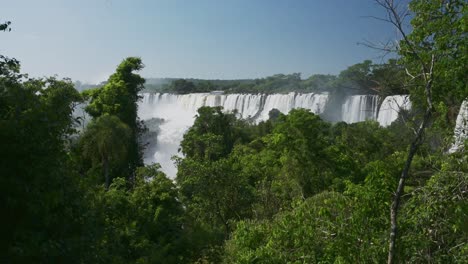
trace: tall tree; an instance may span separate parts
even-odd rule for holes
[[[26,79],[19,72],[19,64],[3,60],[0,63],[0,176],[0,206],[3,210],[1,229],[2,236],[0,249],[2,257],[12,260],[21,256],[36,256],[38,261],[44,261],[46,256],[68,255],[79,254],[77,240],[81,233],[81,203],[79,202],[80,192],[74,173],[70,168],[67,152],[68,140],[73,132],[73,122],[72,114],[74,104],[81,98],[69,80],[44,79]]]
[[[398,226],[398,213],[405,185],[414,156],[423,142],[425,132],[433,120],[433,114],[434,110],[442,111],[445,107],[455,100],[459,103],[468,95],[466,83],[466,68],[468,57],[466,50],[468,45],[466,34],[466,14],[467,2],[462,0],[415,0],[410,3],[409,7],[412,14],[412,32],[408,33],[405,26],[405,19],[410,14],[398,1],[390,0],[376,0],[376,2],[386,10],[387,16],[383,19],[393,25],[401,36],[397,51],[402,57],[402,61],[409,77],[408,85],[412,100],[416,109],[421,109],[423,113],[417,116],[415,133],[409,148],[406,162],[403,168],[391,207],[390,214],[391,229],[389,242],[388,263],[395,263],[395,257]]]
[[[117,68],[115,73],[110,76],[107,82],[103,87],[83,92],[84,96],[90,101],[85,110],[94,118],[107,114],[116,116],[130,128],[131,132],[131,140],[127,149],[127,165],[120,167],[121,170],[132,183],[136,168],[142,165],[142,148],[139,143],[139,136],[143,129],[142,125],[137,116],[138,105],[137,103],[140,98],[139,93],[143,88],[145,81],[143,77],[133,72],[141,70],[144,66],[140,58],[130,57],[124,60]]]

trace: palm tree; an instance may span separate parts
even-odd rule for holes
[[[102,167],[105,180],[105,188],[108,189],[111,181],[109,173],[110,167],[110,163],[117,163],[125,161],[132,135],[131,129],[116,116],[106,114],[96,119],[88,125],[81,139],[83,144],[83,155],[88,158],[91,159],[94,165],[99,165]]]

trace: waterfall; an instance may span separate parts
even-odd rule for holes
[[[74,107],[72,115],[74,118],[78,118],[79,120],[79,124],[75,124],[75,128],[79,131],[84,131],[85,127],[87,126],[91,119],[91,117],[86,113],[85,108],[87,105],[87,103],[79,103]]]
[[[239,118],[250,119],[257,123],[269,119],[268,113],[275,108],[285,114],[295,108],[303,108],[308,109],[317,114],[323,113],[328,97],[328,93],[323,93],[317,94],[313,93],[303,94],[292,93],[286,94],[273,94],[269,95],[261,94],[216,94],[202,93],[178,95],[174,94],[144,93],[142,101],[139,104],[138,114],[140,119],[145,120],[149,120],[155,118],[164,120],[159,126],[157,140],[154,154],[146,155],[144,162],[147,164],[157,162],[161,164],[162,169],[169,177],[174,178],[176,174],[176,169],[171,157],[178,154],[179,146],[185,132],[193,123],[198,109],[203,106],[222,106],[225,112],[230,112],[236,110]]]
[[[179,95],[166,93],[142,93],[143,98],[139,103],[138,115],[141,120],[150,122],[149,131],[153,136],[157,134],[156,145],[147,149],[144,158],[145,165],[155,162],[160,163],[164,172],[173,179],[177,172],[171,157],[179,154],[180,143],[184,134],[193,123],[198,109],[203,106],[222,106],[225,112],[236,111],[239,118],[247,119],[256,123],[268,120],[271,109],[276,109],[285,114],[296,108],[305,108],[316,114],[322,114],[328,101],[328,93],[315,93],[261,94],[220,94],[200,93]],[[379,110],[379,97],[375,95],[354,95],[346,98],[344,104],[337,108],[341,115],[341,120],[350,123],[368,120],[378,120],[382,126],[387,126],[397,118],[399,109],[407,109],[411,107],[408,96],[403,95],[389,96],[382,103]],[[467,136],[465,132],[456,134]],[[459,138],[457,142],[462,142]]]
[[[144,160],[146,164],[157,162],[161,164],[163,170],[169,177],[174,178],[176,174],[176,169],[171,157],[178,154],[180,143],[186,130],[193,124],[198,108],[205,106],[222,106],[225,112],[231,112],[236,110],[238,118],[249,119],[256,123],[268,120],[271,109],[276,109],[285,114],[296,108],[305,108],[316,114],[322,114],[328,101],[328,93],[310,93],[302,94],[298,93],[278,94],[219,94],[201,93],[180,95],[164,93],[143,93],[143,99],[139,104],[139,117],[143,120],[157,119],[158,128],[154,125],[148,129],[157,130],[158,135],[153,153],[146,153]],[[410,104],[407,96],[392,96],[385,98],[379,110],[379,97],[375,95],[357,95],[347,97],[341,108],[342,121],[351,123],[369,120],[378,120],[381,125],[386,126],[396,119],[400,108],[409,109]]]
[[[149,128],[150,132],[157,133],[156,146],[150,150],[155,153],[145,153],[144,158],[145,165],[155,162],[160,163],[164,172],[173,179],[177,171],[171,158],[178,153],[183,135],[193,123],[198,109],[203,106],[221,106],[226,113],[236,110],[239,118],[249,119],[257,123],[268,119],[270,110],[276,109],[285,114],[296,108],[303,108],[308,109],[317,114],[323,113],[328,100],[328,93],[313,93],[301,94],[297,93],[281,94],[217,94],[203,93],[179,95],[164,93],[142,93],[143,98],[139,103],[138,115],[140,119],[151,122]],[[379,109],[379,97],[374,95],[354,95],[346,98],[344,103],[341,107],[341,113],[342,121],[350,123],[368,120],[376,120],[383,126],[387,126],[396,120],[401,109],[408,110],[412,107],[408,95],[397,95],[385,97]],[[448,152],[452,153],[458,151],[463,147],[464,142],[468,137],[468,100],[465,100],[462,105],[458,114],[454,134],[454,143]],[[80,116],[87,117],[83,110],[85,103],[74,112],[74,116]]]
[[[291,110],[297,108],[302,108],[311,110],[311,112],[318,114],[322,113],[325,107],[325,105],[328,99],[328,94],[300,94],[291,93],[287,94],[274,94],[266,96],[265,102],[262,108],[263,108],[257,120],[258,121],[263,121],[268,120],[269,116],[269,112],[273,109],[277,109],[281,112],[286,114]]]
[[[377,121],[383,126],[388,126],[394,121],[398,118],[399,111],[403,109],[408,111],[411,107],[411,103],[409,100],[409,96],[405,95],[395,95],[393,96],[389,96],[385,98],[378,112]]]
[[[462,149],[464,145],[464,141],[468,139],[468,99],[464,101],[463,102],[460,108],[459,113],[456,120],[456,124],[454,132],[454,139],[455,141],[451,148],[449,149],[449,153],[453,153]]]
[[[345,102],[342,106],[342,121],[349,123],[353,123],[368,120],[376,120],[378,111],[378,103],[379,97],[376,95],[353,95],[355,96],[350,96],[346,98]]]

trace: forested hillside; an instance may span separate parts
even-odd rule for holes
[[[468,139],[457,151],[449,152],[454,140],[454,127],[462,102],[468,99],[467,68],[468,63],[467,4],[464,0],[414,0],[410,2],[412,30],[408,32],[402,26],[392,0],[378,0],[402,37],[396,48],[398,58],[380,66],[367,61],[351,66],[336,76],[318,75],[302,80],[298,74],[274,76],[257,80],[214,82],[180,80],[173,82],[168,91],[183,93],[224,89],[229,92],[344,91],[356,89],[383,95],[409,93],[413,105],[407,118],[400,117],[386,128],[371,120],[352,124],[327,122],[307,110],[297,108],[286,115],[271,110],[269,120],[255,124],[225,112],[219,107],[200,107],[193,126],[184,135],[180,150],[184,157],[175,159],[178,170],[175,180],[168,179],[157,164],[143,164],[143,135],[146,129],[138,116],[138,104],[146,81],[137,73],[144,68],[142,58],[130,57],[123,60],[105,82],[97,87],[79,92],[70,79],[32,78],[22,71],[18,60],[0,55],[0,207],[3,213],[1,219],[0,262],[8,263],[385,263],[468,263]],[[83,120],[72,115],[75,107],[84,102],[91,121],[80,131]],[[0,23],[1,38],[7,38],[13,22]]]

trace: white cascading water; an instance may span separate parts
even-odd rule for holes
[[[345,102],[342,106],[342,121],[349,123],[353,123],[368,120],[376,120],[377,118],[379,97],[376,95],[353,95],[355,96],[350,96],[346,98]]]
[[[204,106],[222,106],[225,111],[232,111],[236,110],[239,117],[252,120],[257,123],[269,119],[268,113],[273,109],[277,109],[283,113],[287,113],[294,108],[303,108],[308,109],[317,114],[323,113],[328,99],[328,94],[324,93],[318,94],[311,93],[305,94],[299,94],[295,93],[266,95],[262,94],[212,94],[204,93],[180,95],[144,93],[143,100],[139,102],[138,116],[142,120],[149,120],[155,118],[163,120],[159,126],[155,151],[154,153],[146,153],[144,163],[149,164],[156,162],[160,163],[164,172],[173,179],[177,171],[171,157],[178,154],[180,143],[186,130],[193,124],[198,108]],[[378,110],[378,96],[370,95],[357,95],[347,97],[341,109],[342,121],[350,123],[364,121],[369,119],[376,120],[383,126],[387,126],[396,120],[401,109],[409,110],[411,106],[408,95],[396,95],[386,97]],[[458,114],[454,134],[454,143],[448,152],[452,153],[461,150],[465,141],[468,137],[468,100],[465,100],[462,105]],[[75,111],[73,116],[84,118],[85,123],[80,126],[84,128],[89,118],[83,109],[85,105],[79,105]]]
[[[405,95],[395,95],[393,96],[389,96],[385,98],[380,107],[378,113],[377,120],[381,126],[388,126],[397,119],[399,114],[400,110],[409,110],[411,107],[411,103],[409,99],[409,96]]]
[[[269,116],[269,112],[273,109],[277,109],[283,113],[287,113],[291,110],[297,108],[302,108],[311,110],[311,112],[318,114],[322,113],[325,107],[326,103],[328,99],[328,94],[315,94],[311,93],[307,94],[300,94],[291,93],[287,94],[274,94],[266,96],[261,112],[256,121],[263,121],[268,120]]]
[[[468,99],[464,101],[463,102],[460,108],[459,113],[456,120],[456,124],[454,132],[454,139],[455,141],[451,148],[449,149],[449,153],[453,153],[455,152],[463,149],[464,141],[468,139]]]
[[[154,153],[146,153],[144,160],[146,164],[157,162],[161,164],[163,170],[169,177],[174,178],[177,171],[171,158],[179,153],[180,143],[186,130],[193,124],[198,108],[205,106],[222,106],[225,112],[237,111],[238,117],[251,120],[257,123],[268,119],[270,110],[276,109],[285,114],[296,108],[303,108],[308,109],[317,114],[323,113],[328,99],[328,93],[315,93],[302,94],[295,93],[283,94],[216,94],[202,93],[179,95],[162,93],[143,93],[143,99],[139,104],[139,116],[141,120],[149,120],[153,118],[162,119],[156,141]],[[407,95],[388,96],[382,103],[379,110],[379,97],[375,95],[355,95],[347,97],[341,108],[342,121],[353,123],[368,120],[376,120],[383,126],[387,126],[397,119],[399,109],[410,109],[411,104]],[[456,135],[466,135],[466,129],[464,133],[459,133]]]
[[[141,120],[148,120],[154,118],[158,118],[164,120],[159,127],[160,131],[157,137],[156,148],[154,155],[145,155],[144,163],[149,164],[155,162],[160,163],[163,171],[170,177],[174,178],[176,174],[176,168],[170,157],[178,154],[179,146],[185,132],[193,123],[198,109],[203,106],[222,106],[224,110],[228,112],[237,110],[239,118],[250,119],[257,123],[269,119],[268,113],[275,108],[285,114],[295,108],[303,108],[308,109],[317,114],[323,113],[329,95],[325,93],[319,94],[312,93],[304,94],[291,93],[287,94],[273,94],[269,95],[259,94],[213,94],[203,93],[179,95],[172,94],[144,93],[143,99],[139,104],[139,111],[138,115]]]

